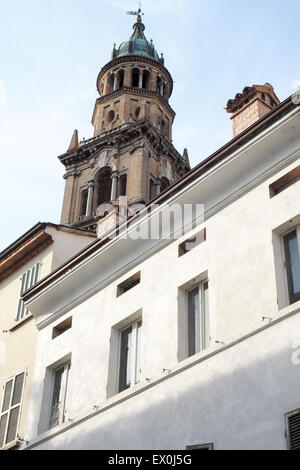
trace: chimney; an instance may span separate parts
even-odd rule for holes
[[[278,105],[280,104],[280,101],[276,95],[272,86],[268,82],[264,85],[254,85],[251,87],[245,87],[242,93],[238,93],[235,98],[228,101],[227,104],[226,111],[232,114],[231,118],[233,127],[233,136],[235,137],[245,130],[269,112]]]

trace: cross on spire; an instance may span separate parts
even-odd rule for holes
[[[142,4],[141,0],[139,0],[138,5],[139,6],[138,11],[127,11],[126,13],[129,15],[133,16],[137,16],[137,22],[139,23],[143,22],[142,21],[141,17],[145,14],[142,11]]]

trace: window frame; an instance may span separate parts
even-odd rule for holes
[[[293,282],[293,278],[291,270],[291,265],[290,260],[287,259],[287,245],[285,239],[294,232],[296,232],[296,239],[298,243],[298,253],[300,259],[300,224],[296,224],[293,228],[291,228],[283,233],[282,232],[281,239],[281,246],[284,263],[284,268],[285,276],[284,274],[286,298],[287,300],[287,305],[291,305],[299,301],[300,301],[300,295],[294,294],[292,292],[292,287],[291,282]]]
[[[71,361],[68,361],[52,369],[51,388],[49,408],[48,419],[48,430],[54,429],[65,422],[66,408],[66,403],[68,384],[69,377],[69,373],[71,366]],[[58,402],[59,408],[58,419],[58,423],[54,425],[51,425],[52,415],[52,410],[54,407],[52,404],[53,399],[55,379],[55,375],[60,369],[64,369],[61,380],[59,396],[60,401]]]
[[[129,323],[118,331],[118,353],[117,376],[117,388],[116,393],[118,394],[130,389],[140,383],[141,379],[141,366],[139,373],[139,380],[137,380],[137,372],[138,364],[141,364],[141,345],[139,345],[139,340],[141,344],[143,321],[142,317],[141,317]],[[122,335],[127,329],[132,328],[132,334],[130,373],[130,386],[121,389],[121,370],[122,360],[121,356],[122,352]],[[138,334],[139,328],[139,323],[141,330],[140,335]],[[139,353],[139,362],[138,359],[138,351]]]
[[[286,432],[287,450],[292,450],[291,436],[289,419],[294,416],[299,415],[300,417],[300,409],[296,409],[295,411],[289,412],[285,414],[285,426]]]
[[[3,394],[1,402],[0,415],[0,422],[4,415],[8,415],[7,416],[6,428],[3,441],[3,445],[0,449],[4,449],[5,447],[14,443],[18,440],[18,433],[20,422],[22,410],[23,400],[26,380],[27,374],[27,370],[25,369],[6,380],[3,385]],[[6,443],[8,431],[10,421],[11,411],[19,407],[18,421],[17,422],[15,439],[14,439]],[[20,401],[14,405],[12,405],[13,396],[14,396],[16,378],[24,373],[24,375]],[[12,381],[13,381],[9,403],[8,409],[2,412],[4,404],[5,394],[7,384]]]
[[[22,296],[27,290],[31,288],[39,282],[41,271],[42,262],[39,261],[33,265],[25,271],[24,271],[20,277],[20,285],[19,296],[16,314],[14,320],[15,323],[21,322],[22,320],[26,318],[28,314],[28,310],[25,305],[22,299]],[[29,273],[28,277],[25,276]],[[34,275],[34,281],[32,278]],[[28,283],[28,278],[30,279]]]
[[[205,298],[205,285],[207,285],[208,297],[209,295],[209,280],[208,278],[200,280],[196,284],[189,288],[185,292],[185,317],[186,339],[185,350],[187,359],[209,348],[210,344],[210,337],[209,330],[210,332],[209,311],[209,303],[208,303],[208,311],[206,311]],[[190,335],[189,322],[189,294],[198,288],[199,309],[198,314],[198,321],[195,315],[195,352],[190,354],[190,344],[189,339]],[[197,321],[198,323],[198,330],[199,338],[196,337],[197,331]],[[199,345],[199,350],[197,350],[197,342]],[[208,338],[207,335],[207,329],[208,331]],[[208,302],[209,302],[209,297],[208,298]]]

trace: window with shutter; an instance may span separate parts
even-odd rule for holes
[[[290,304],[297,302],[300,298],[300,248],[299,250],[300,242],[300,226],[299,226],[287,234],[283,237],[286,271],[287,281],[288,285],[289,301]]]
[[[0,448],[4,447],[17,439],[17,435],[19,423],[25,379],[25,372],[22,372],[6,382],[4,386],[4,390],[0,418]]]
[[[120,346],[119,369],[119,384],[118,391],[121,392],[140,382],[141,364],[141,344],[142,324],[142,320],[134,322],[128,327],[120,331]]]
[[[291,413],[287,414],[286,418],[287,424],[287,434],[289,449],[292,450],[300,450],[300,410],[298,410]]]
[[[53,428],[64,422],[65,418],[65,408],[67,389],[68,376],[70,367],[70,362],[68,362],[54,370],[53,371],[53,379],[52,392],[50,412],[49,429]]]
[[[26,308],[24,303],[21,298],[22,294],[26,291],[31,288],[37,283],[39,279],[41,263],[39,262],[24,273],[22,275],[20,279],[21,281],[20,294],[15,322],[22,320],[28,313],[28,309]]]
[[[206,280],[187,292],[187,337],[188,341],[187,348],[187,357],[190,357],[199,352],[209,347],[210,340],[209,335],[209,314],[208,291],[208,281]]]

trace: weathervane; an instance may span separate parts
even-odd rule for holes
[[[127,15],[136,16],[141,16],[145,14],[143,13],[141,7],[142,9],[142,4],[140,0],[139,3],[139,7],[138,11],[127,11],[126,13]]]

